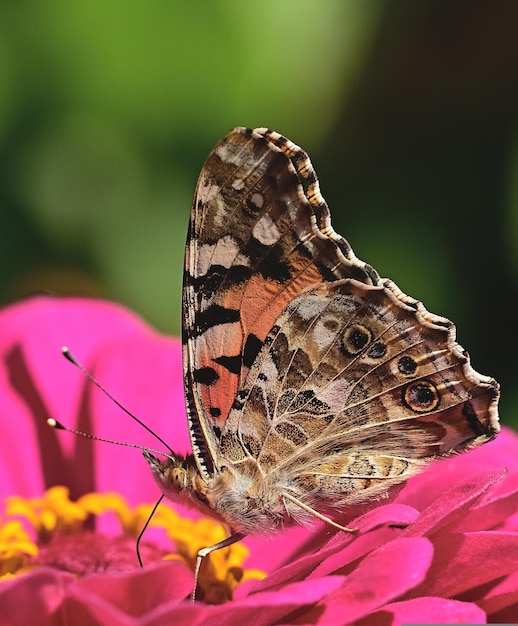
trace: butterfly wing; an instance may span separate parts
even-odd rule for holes
[[[200,174],[194,199],[186,251],[183,298],[184,332],[184,372],[191,440],[199,469],[205,476],[212,473],[219,455],[219,439],[234,400],[275,321],[287,305],[301,292],[323,282],[351,278],[368,285],[380,284],[380,277],[370,266],[357,259],[347,241],[332,229],[328,207],[319,192],[318,182],[308,157],[302,150],[283,137],[266,129],[253,130],[237,128],[226,136],[210,154]]]
[[[474,371],[466,353],[455,341],[455,327],[448,320],[431,314],[417,301],[404,295],[390,280],[374,287],[351,279],[324,283],[296,297],[283,312],[269,333],[231,412],[220,441],[222,453],[237,466],[253,459],[265,475],[281,477],[291,492],[321,513],[371,498],[415,474],[430,459],[455,453],[491,440],[499,430],[497,407],[499,392],[497,382]]]
[[[200,471],[208,476],[224,463],[259,465],[261,472],[289,477],[303,494],[318,494],[318,509],[364,500],[411,476],[429,459],[488,441],[498,432],[497,406],[499,391],[497,382],[474,371],[465,352],[456,342],[453,323],[433,314],[355,256],[349,244],[332,229],[328,208],[319,191],[318,181],[307,155],[287,139],[266,129],[235,129],[217,145],[202,169],[194,199],[186,257],[184,300],[185,379],[192,444]]]

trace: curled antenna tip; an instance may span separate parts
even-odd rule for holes
[[[61,429],[63,430],[65,429],[63,425],[55,419],[53,418],[48,418],[47,420],[47,424],[52,427],[57,429]]]
[[[71,362],[76,365],[77,365],[77,361],[76,360],[71,353],[68,348],[69,347],[64,346],[61,350],[64,357]]]

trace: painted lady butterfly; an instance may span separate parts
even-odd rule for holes
[[[355,256],[348,242],[333,230],[327,205],[320,193],[318,180],[306,152],[271,130],[237,128],[227,135],[210,154],[200,174],[193,205],[186,251],[183,303],[184,327],[184,374],[193,454],[161,461],[147,452],[146,457],[165,496],[198,508],[227,523],[233,533],[224,541],[199,552],[198,569],[202,557],[251,533],[269,533],[285,525],[308,522],[313,516],[344,529],[330,518],[346,507],[376,497],[420,471],[430,460],[473,448],[494,438],[499,430],[497,407],[500,389],[496,380],[479,374],[471,367],[468,355],[455,340],[455,327],[449,320],[435,315]]]

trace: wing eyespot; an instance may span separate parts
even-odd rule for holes
[[[417,367],[417,363],[414,358],[407,356],[402,356],[398,361],[397,366],[400,373],[407,376],[411,376],[415,374]]]
[[[372,332],[369,328],[362,324],[354,323],[347,327],[343,334],[341,343],[343,350],[348,356],[353,357],[361,353],[372,342]]]
[[[405,406],[416,413],[427,413],[436,409],[440,403],[440,395],[438,390],[434,384],[428,380],[419,380],[405,386],[402,391],[402,399]]]

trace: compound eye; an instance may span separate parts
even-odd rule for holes
[[[186,483],[186,473],[184,469],[176,467],[170,469],[167,476],[167,481],[169,485],[173,490],[178,492],[182,491],[185,487]]]

